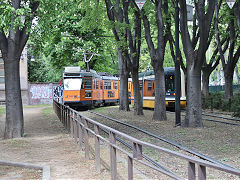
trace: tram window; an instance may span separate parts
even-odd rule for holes
[[[166,92],[176,91],[175,90],[174,75],[169,75],[165,77],[165,82]]]
[[[139,86],[141,91],[142,89],[143,85],[142,81],[139,81]]]
[[[115,92],[113,91],[108,91],[108,97],[115,97]]]
[[[95,84],[96,80],[94,78],[93,83],[93,89],[95,89],[95,86],[96,82]]]
[[[152,82],[148,82],[148,91],[151,91],[152,89]]]
[[[111,89],[111,81],[108,81],[108,89]]]
[[[86,90],[85,93],[85,97],[87,98],[91,98],[92,97],[92,93],[91,90]]]
[[[64,80],[64,90],[79,90],[82,88],[80,88],[82,84],[82,79],[76,78],[67,78],[65,79]]]
[[[100,89],[103,89],[103,81],[100,81]]]
[[[105,82],[104,80],[104,89],[107,89],[107,85],[108,85],[106,80]]]
[[[96,80],[96,89],[99,89],[99,82],[100,81]]]
[[[91,78],[85,78],[85,84],[84,82],[85,86],[85,89],[92,89],[92,83]]]
[[[116,80],[114,83],[114,89],[117,90],[118,88],[118,82]]]

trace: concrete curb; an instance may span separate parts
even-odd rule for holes
[[[43,166],[32,164],[25,163],[13,162],[9,162],[0,160],[0,165],[12,166],[19,167],[27,168],[38,169],[42,170],[42,180],[50,180],[50,166]]]

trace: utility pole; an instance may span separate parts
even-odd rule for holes
[[[175,7],[175,126],[181,126],[181,114],[180,103],[181,85],[181,81],[180,64],[180,58],[179,41],[179,6],[178,4],[179,0],[176,0]]]

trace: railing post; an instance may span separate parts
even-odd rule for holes
[[[134,142],[133,143],[133,157],[138,159],[139,160],[143,159],[142,158],[142,145],[138,144]]]
[[[65,127],[64,120],[64,107],[65,106],[61,105],[62,115],[61,113],[62,118],[62,122],[64,127]]]
[[[117,169],[116,154],[116,148],[111,145],[112,144],[116,144],[116,137],[114,133],[113,132],[109,132],[110,145],[110,153],[111,165],[110,170],[111,168],[111,179],[116,180],[117,174]]]
[[[68,131],[70,131],[71,125],[71,115],[70,117],[71,113],[69,109],[70,108],[67,108],[68,115],[67,126]]]
[[[95,136],[95,151],[96,165],[97,172],[101,173],[100,172],[100,141],[99,137]],[[99,126],[95,125],[94,126],[94,131],[96,135],[99,135]]]
[[[79,123],[78,127],[80,128],[78,128],[79,134],[79,147],[81,151],[82,149],[82,143],[83,139],[82,132],[82,127],[80,123]],[[80,114],[78,117],[79,117],[79,120],[81,120]]]
[[[128,156],[128,180],[132,180],[133,178],[133,159],[132,158]]]
[[[68,110],[65,105],[65,126],[68,131],[68,115],[69,117],[68,112]]]
[[[206,167],[201,165],[198,165],[198,180],[206,180]]]
[[[73,118],[74,132],[74,143],[77,144],[77,124],[76,117],[77,117],[75,112],[73,112]]]
[[[66,106],[65,105],[66,113],[66,128],[69,132],[68,125],[69,127],[69,112]]]
[[[69,120],[70,130],[70,134],[72,138],[74,137],[73,132],[73,123],[74,125],[73,121],[72,115],[73,116],[72,110],[71,112],[68,108],[69,112]]]
[[[61,113],[61,119],[60,119],[63,124],[63,110],[62,105],[60,105]]]
[[[195,164],[191,162],[188,162],[188,179],[191,180],[195,180],[196,178],[195,168]]]
[[[89,137],[87,127],[88,129],[88,122],[85,118],[84,121],[84,138],[85,152],[85,157],[88,161],[89,159],[89,146],[88,141]]]
[[[67,110],[65,105],[64,107],[64,125],[67,130]]]

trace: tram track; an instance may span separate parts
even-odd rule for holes
[[[167,169],[161,165],[156,161],[146,155],[142,154],[142,157],[146,160],[151,163],[156,167],[161,169],[165,174],[168,174],[168,176],[173,178],[176,179],[181,179],[181,178],[171,171]],[[116,137],[116,140],[131,150],[133,150],[132,146],[128,143],[122,139],[118,137]],[[104,130],[102,130],[104,133],[108,134],[110,133]]]
[[[207,121],[218,123],[227,124],[227,125],[240,126],[240,120],[240,119],[236,118],[221,116],[216,115],[212,114],[210,114],[202,113],[203,116],[216,118],[225,120],[226,121],[222,121],[214,119],[202,118],[202,120]],[[181,111],[185,114],[180,114],[183,116],[185,116],[186,111]],[[172,113],[172,114],[176,112],[173,112],[167,111],[168,113]],[[231,121],[239,122],[239,123],[228,122]]]
[[[238,170],[228,165],[216,160],[216,159],[206,156],[203,154],[193,150],[187,147],[183,146],[182,145],[175,142],[167,139],[163,137],[157,135],[148,131],[138,127],[125,122],[123,122],[119,120],[109,117],[106,116],[99,113],[94,112],[89,110],[88,112],[93,114],[104,118],[114,122],[134,129],[147,135],[155,138],[166,143],[178,148],[179,149],[189,153],[198,157],[204,160],[206,160],[213,163],[229,168]]]

